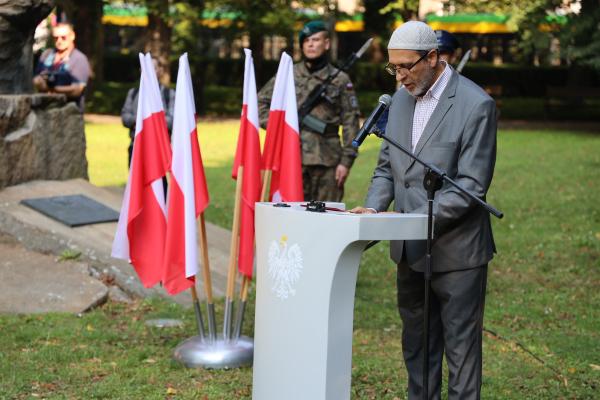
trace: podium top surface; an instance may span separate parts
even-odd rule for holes
[[[269,224],[281,224],[289,227],[291,223],[302,225],[305,230],[326,230],[339,232],[352,233],[353,240],[421,240],[427,237],[427,216],[423,214],[410,214],[389,212],[372,214],[356,214],[345,211],[344,203],[326,203],[326,212],[312,212],[305,209],[306,202],[296,202],[284,203],[287,206],[280,206],[282,203],[273,203],[263,202],[256,203],[257,223],[261,223],[261,216],[268,217],[262,222]]]

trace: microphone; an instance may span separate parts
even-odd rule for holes
[[[365,122],[355,138],[352,142],[353,147],[357,148],[361,145],[365,138],[369,135],[379,119],[384,112],[390,105],[392,100],[391,96],[387,94],[384,94],[379,97],[377,106],[372,112]]]

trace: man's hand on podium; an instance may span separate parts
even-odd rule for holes
[[[374,214],[378,213],[376,209],[370,208],[360,207],[356,207],[348,211],[351,213],[362,214]]]

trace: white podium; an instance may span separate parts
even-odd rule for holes
[[[370,240],[419,240],[427,237],[427,216],[419,214],[396,214],[388,213],[361,215],[329,211],[325,213],[309,212],[298,203],[291,203],[291,207],[276,207],[271,203],[256,203],[256,243],[257,259],[253,378],[253,400],[331,400],[350,399],[354,296],[358,269],[362,252]],[[343,208],[341,203],[329,203],[328,206]]]

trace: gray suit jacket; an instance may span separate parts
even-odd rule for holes
[[[484,199],[491,182],[495,163],[497,122],[495,102],[479,86],[454,71],[415,149],[415,155],[439,168],[465,189]],[[435,238],[432,249],[432,272],[440,272],[473,268],[489,263],[495,250],[489,214],[450,185],[445,184],[440,191],[436,192],[433,211],[435,216],[434,233]],[[384,141],[381,147],[378,164],[373,175],[365,206],[381,211],[387,210],[393,200],[395,212],[427,214],[427,194],[423,187],[424,167]],[[394,94],[385,134],[410,150],[415,99],[403,88]],[[391,246],[391,257],[396,263],[400,263],[404,248],[406,257],[404,261],[415,270],[423,272],[426,246],[426,241],[392,241]]]

